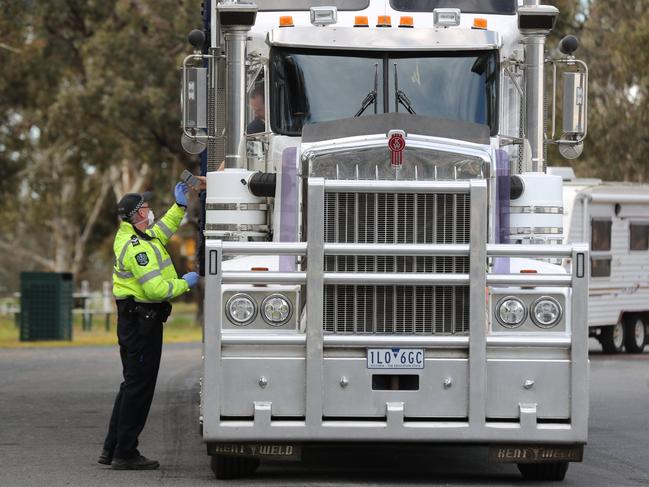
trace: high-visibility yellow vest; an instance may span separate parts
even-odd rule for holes
[[[178,277],[165,245],[178,228],[186,211],[175,203],[158,222],[144,232],[145,237],[137,233],[133,225],[128,222],[122,222],[117,233],[114,241],[115,263],[113,275],[113,293],[117,300],[132,297],[137,301],[150,303],[167,301],[188,291],[189,287],[186,281]]]

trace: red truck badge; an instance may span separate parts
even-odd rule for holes
[[[388,132],[388,147],[391,153],[391,164],[393,168],[397,169],[401,168],[403,161],[403,152],[406,146],[405,136],[405,132],[401,130],[392,130]]]

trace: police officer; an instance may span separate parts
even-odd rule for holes
[[[159,463],[141,455],[137,449],[139,435],[144,427],[153,397],[161,357],[163,326],[171,311],[169,300],[185,293],[198,282],[198,273],[190,272],[179,279],[165,246],[180,224],[186,210],[188,186],[183,183],[177,183],[174,192],[176,202],[156,224],[149,204],[151,193],[147,192],[142,194],[128,193],[118,202],[118,213],[122,221],[114,241],[115,263],[113,275],[113,293],[116,298],[118,314],[117,332],[124,378],[116,398],[103,450],[97,462],[123,470],[146,470],[159,468]]]

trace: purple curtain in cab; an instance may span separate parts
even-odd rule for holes
[[[510,161],[509,156],[504,150],[496,150],[496,188],[497,194],[495,226],[496,224],[496,242],[505,244],[510,242],[509,237],[510,189]],[[509,258],[494,258],[494,272],[500,274],[508,274],[510,271]]]
[[[281,203],[279,237],[279,241],[284,242],[296,242],[298,234],[298,206],[297,163],[297,148],[292,147],[284,150],[282,154],[281,182],[280,205]],[[279,267],[280,272],[291,272],[296,270],[296,260],[295,256],[289,255],[280,256]]]

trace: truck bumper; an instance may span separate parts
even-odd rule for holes
[[[209,389],[203,393],[203,429],[205,442],[249,441],[346,441],[443,442],[474,443],[586,443],[588,409],[572,410],[572,405],[587,401],[587,397],[571,398],[571,366],[568,350],[547,350],[547,355],[556,358],[518,359],[505,358],[518,355],[515,350],[490,354],[486,362],[482,402],[476,410],[483,411],[481,417],[471,418],[469,360],[461,351],[441,353],[427,352],[424,370],[376,370],[367,368],[362,352],[325,354],[322,367],[322,387],[320,395],[307,395],[308,385],[305,357],[247,356],[240,350],[233,355],[223,355],[215,378],[222,388],[210,407]],[[381,376],[379,383],[389,385],[376,387],[376,376]],[[404,375],[413,380],[401,380]],[[580,393],[587,394],[585,387]]]

